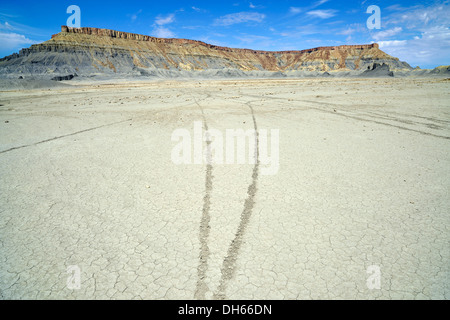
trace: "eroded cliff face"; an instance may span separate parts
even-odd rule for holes
[[[76,72],[85,74],[100,73],[138,73],[145,74],[146,70],[162,69],[171,70],[194,70],[233,69],[243,71],[271,71],[275,72],[296,71],[334,71],[365,70],[372,67],[374,63],[385,63],[392,70],[411,70],[408,64],[381,51],[377,44],[328,47],[321,47],[307,50],[270,52],[246,49],[238,49],[216,46],[195,40],[158,38],[106,29],[82,28],[77,29],[63,26],[61,33],[52,36],[52,39],[23,50],[19,53],[3,58],[0,62],[0,69],[7,72],[13,72],[14,68],[25,73],[47,73]]]

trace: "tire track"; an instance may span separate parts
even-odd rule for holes
[[[240,223],[234,238],[231,243],[228,250],[221,269],[221,277],[217,291],[214,295],[214,300],[225,300],[227,296],[225,292],[229,281],[233,278],[236,270],[236,263],[242,244],[246,229],[250,221],[255,203],[255,198],[257,191],[257,184],[258,180],[260,163],[259,154],[259,134],[254,111],[249,101],[247,104],[251,111],[255,133],[255,165],[253,169],[252,182],[249,186],[247,192],[247,198],[244,204],[244,208],[241,214]]]
[[[208,267],[208,261],[210,253],[208,242],[210,231],[210,222],[211,218],[210,213],[213,175],[212,174],[213,169],[211,151],[211,142],[208,136],[206,140],[207,146],[207,164],[205,180],[205,194],[203,200],[202,219],[201,217],[199,236],[200,245],[199,264],[197,268],[197,272],[198,278],[194,295],[194,298],[198,300],[205,300],[205,295],[209,289],[205,281]],[[205,114],[202,107],[194,97],[195,102],[201,111],[203,119],[203,124],[207,132],[209,130]]]
[[[360,116],[356,116],[330,111],[317,107],[305,105],[306,108],[313,109],[322,112],[351,119],[378,124],[380,125],[392,127],[403,130],[413,132],[420,134],[448,140],[450,139],[450,137],[436,134],[429,132],[419,130],[398,125],[388,123],[371,119],[367,119]],[[290,101],[297,102],[305,103],[317,104],[321,106],[326,105],[337,107],[342,107],[342,105],[334,103],[308,100],[293,99]],[[279,100],[286,101],[286,99],[280,97],[266,96],[265,99]],[[253,95],[245,95],[248,97],[253,97],[257,98],[259,96]]]
[[[9,152],[11,151],[20,149],[32,146],[34,146],[48,142],[49,142],[63,138],[87,132],[106,127],[127,122],[132,121],[132,119],[127,119],[129,120],[125,120],[112,123],[99,126],[83,130],[68,134],[48,139],[34,143],[11,148],[6,150],[0,151],[0,154]]]

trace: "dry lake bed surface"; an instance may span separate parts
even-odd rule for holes
[[[54,89],[0,92],[0,299],[450,299],[450,81],[443,79],[302,79],[298,80],[231,80],[128,82],[77,82],[78,86]],[[173,141],[173,133],[180,129],[194,134],[195,123],[225,134],[227,129],[279,131],[279,139],[269,151],[279,153],[279,166],[274,174],[262,174],[266,166],[260,160],[243,164],[231,163],[176,164],[171,157],[178,141]]]

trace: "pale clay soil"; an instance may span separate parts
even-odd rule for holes
[[[187,81],[87,83],[83,86],[58,89],[0,92],[0,299],[450,299],[450,139],[450,81],[434,79],[305,79],[301,80]],[[227,129],[279,129],[279,172],[274,175],[261,175],[262,164],[175,165],[170,158],[174,144],[170,136],[177,129],[193,130],[194,120],[223,132]],[[380,288],[369,289],[367,268],[374,265],[380,269]],[[79,290],[68,285],[68,266],[77,266],[81,272]]]

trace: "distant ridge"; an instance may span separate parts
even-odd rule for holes
[[[156,43],[177,44],[186,44],[201,45],[211,49],[226,51],[230,52],[235,51],[246,51],[259,54],[282,53],[294,53],[299,54],[304,53],[308,53],[321,50],[357,49],[363,50],[375,48],[379,50],[379,45],[376,43],[371,44],[355,45],[327,46],[320,47],[302,50],[274,51],[266,51],[249,49],[233,48],[212,45],[201,41],[195,40],[172,38],[160,38],[144,35],[132,33],[118,31],[107,29],[92,28],[88,27],[78,28],[74,28],[66,26],[61,27],[61,32],[109,37],[128,40],[143,41],[147,41]],[[52,39],[58,36],[58,34],[52,35]]]
[[[50,79],[71,74],[81,76],[99,75],[154,76],[163,73],[167,76],[173,76],[180,72],[214,71],[214,74],[229,76],[244,76],[250,72],[268,72],[282,76],[289,72],[317,73],[324,74],[335,71],[351,72],[372,69],[375,64],[385,64],[391,71],[397,70],[406,72],[412,70],[410,65],[383,52],[376,43],[371,44],[332,46],[293,51],[268,51],[222,47],[195,40],[158,38],[149,36],[106,29],[92,28],[73,28],[62,25],[61,32],[52,36],[50,40],[32,46],[0,60],[0,76],[31,75],[43,75]]]

